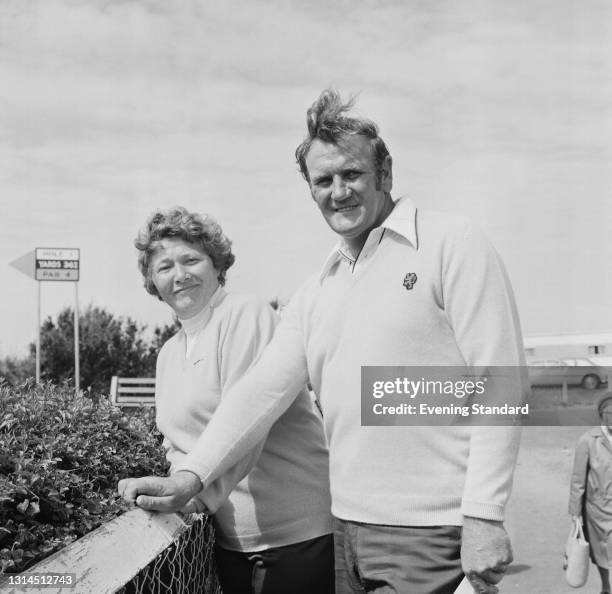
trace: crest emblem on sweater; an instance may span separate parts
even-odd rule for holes
[[[406,274],[403,281],[403,285],[407,290],[411,290],[414,286],[417,281],[417,277],[416,273],[412,272]]]

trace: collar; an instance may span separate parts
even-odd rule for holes
[[[220,286],[219,286],[202,310],[192,317],[187,319],[179,319],[180,324],[187,335],[192,335],[202,327],[205,325],[209,318],[211,310],[215,308],[225,297],[228,293]]]
[[[609,431],[607,426],[606,426],[601,425],[601,430],[603,434],[607,440],[608,444],[612,447],[612,436]]]
[[[381,239],[385,229],[389,230],[403,237],[413,245],[415,249],[418,249],[418,239],[416,223],[417,208],[408,197],[400,197],[395,203],[393,210],[380,226],[371,230],[369,237],[374,233],[380,233]],[[321,283],[331,270],[339,261],[344,260],[351,264],[355,261],[349,256],[344,240],[340,240],[329,254],[320,272],[319,279]]]

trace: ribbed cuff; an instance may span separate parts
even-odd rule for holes
[[[199,478],[202,484],[202,490],[206,489],[210,484],[210,480],[212,473],[212,469],[204,465],[198,464],[191,459],[189,455],[184,458],[180,464],[173,468],[173,472],[177,472],[183,470],[192,472]]]
[[[502,505],[485,502],[466,500],[462,500],[461,510],[462,516],[468,516],[487,520],[500,521],[504,521],[504,513],[505,509]]]

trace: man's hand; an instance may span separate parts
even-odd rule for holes
[[[202,490],[201,480],[194,473],[187,471],[179,471],[167,477],[157,477],[153,476],[138,478],[130,478],[119,481],[118,486],[118,492],[125,500],[146,510],[170,513],[184,510],[193,511],[189,508],[193,505],[192,498]],[[190,506],[186,507],[189,502]]]
[[[197,497],[194,497],[187,502],[187,503],[180,511],[185,514],[197,513],[195,514],[204,513],[210,515],[211,513],[205,504]]]
[[[499,590],[495,585],[501,580],[508,566],[513,560],[510,541],[502,522],[464,516],[461,551],[462,569],[477,594],[496,594]]]

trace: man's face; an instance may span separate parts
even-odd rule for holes
[[[390,158],[383,165],[382,172],[378,181],[370,140],[360,134],[346,137],[339,145],[324,142],[318,139],[314,140],[306,157],[306,164],[310,181],[311,193],[326,221],[332,230],[344,238],[349,247],[361,248],[371,229],[381,224],[393,207],[389,194],[392,183]]]

